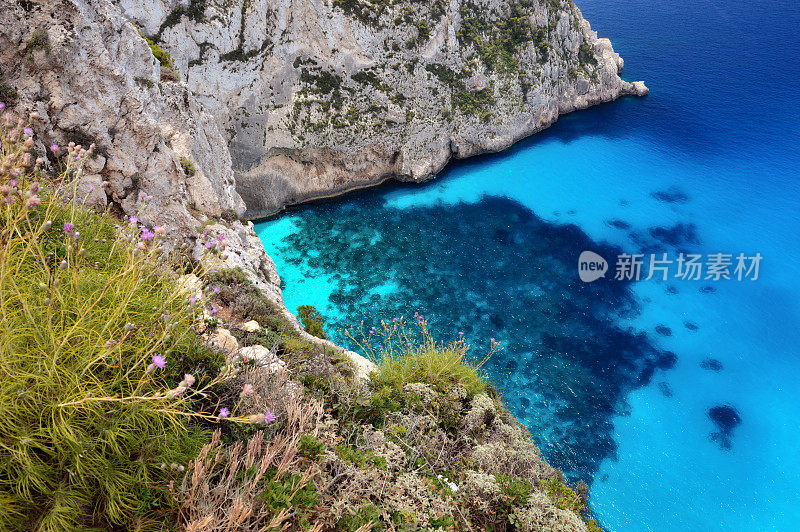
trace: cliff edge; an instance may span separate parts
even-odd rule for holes
[[[398,1],[372,0],[240,0],[232,1],[118,0],[119,6],[149,37],[171,53],[191,93],[207,106],[227,135],[238,191],[247,205],[246,217],[253,219],[272,213],[289,204],[331,195],[394,178],[405,181],[425,181],[442,169],[450,159],[503,150],[517,141],[549,126],[562,114],[627,95],[646,95],[643,82],[629,83],[620,78],[623,62],[608,39],[600,39],[571,0]]]

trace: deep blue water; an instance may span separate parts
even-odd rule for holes
[[[644,79],[652,91],[648,98],[623,100],[563,117],[554,127],[501,154],[453,163],[435,182],[421,186],[388,185],[337,200],[297,208],[256,226],[284,281],[287,307],[313,304],[323,313],[333,338],[346,345],[345,328],[419,312],[430,318],[435,332],[443,341],[462,333],[480,354],[493,336],[505,346],[487,365],[513,412],[530,427],[547,459],[571,476],[592,482],[591,507],[604,525],[613,530],[797,530],[800,519],[800,420],[798,333],[800,326],[800,181],[800,3],[785,1],[643,1],[581,0],[578,5],[600,35],[609,37],[626,61],[625,79]],[[618,253],[741,253],[764,256],[758,281],[617,281],[607,278],[586,285],[577,278],[577,259],[582,250],[593,250],[613,262]]]

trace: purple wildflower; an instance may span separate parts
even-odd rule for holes
[[[211,314],[217,314],[218,310],[216,306],[212,305],[211,310],[210,309]]]
[[[72,234],[74,230],[74,224],[70,222],[65,222],[63,228],[64,233],[68,234]]]
[[[275,421],[276,419],[275,415],[270,411],[268,409],[264,415],[264,419],[266,424],[271,423]]]
[[[206,242],[205,245],[206,248],[209,249],[212,247],[212,242],[208,241],[210,242]]]
[[[191,305],[195,305],[197,300],[198,299],[194,296],[191,296],[189,299]]]
[[[28,136],[30,137],[33,136],[33,130],[30,128],[28,127],[23,129],[23,133]]]
[[[230,411],[226,408],[224,407],[220,409],[218,415],[221,418],[225,418],[229,417],[230,413]]]
[[[53,153],[58,153],[59,149],[59,146],[55,143],[51,145],[50,148]]]
[[[9,182],[9,186],[14,187],[16,187],[18,184],[18,180],[16,179],[10,179]]]
[[[0,103],[0,111],[2,111],[5,107],[5,103],[1,102]]]
[[[143,228],[140,234],[140,238],[145,241],[148,241],[153,239],[155,235],[155,233],[151,230],[145,227],[146,228]]]
[[[132,225],[136,225],[138,221],[138,218],[134,216],[132,216],[131,218],[130,216],[129,223]]]
[[[164,357],[160,355],[153,355],[152,358],[151,356],[153,365],[161,369],[165,368],[166,364],[166,361]]]
[[[217,294],[221,291],[220,290],[219,286],[214,286],[213,288],[213,292],[216,294]]]

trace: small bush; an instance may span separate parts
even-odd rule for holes
[[[43,50],[47,53],[51,52],[51,47],[49,43],[49,36],[45,28],[40,28],[35,30],[29,39],[26,44],[25,50],[29,52],[35,50]]]
[[[299,439],[299,447],[298,454],[312,461],[314,461],[325,452],[325,444],[311,434],[302,434]]]
[[[160,64],[160,71],[161,79],[165,81],[178,81],[180,78],[178,69],[169,53],[162,48],[153,40],[143,35],[140,30],[136,28],[140,36],[145,40],[153,55]]]
[[[6,82],[0,80],[0,102],[7,104],[11,104],[15,103],[18,97],[18,94],[15,88],[10,85]]]
[[[186,175],[190,177],[194,176],[196,172],[196,168],[191,160],[185,157],[180,157],[180,163],[183,170]]]
[[[467,398],[489,391],[486,372],[482,368],[491,352],[479,362],[472,362],[467,355],[469,346],[462,340],[446,344],[434,342],[425,325],[420,326],[421,339],[418,341],[412,338],[403,325],[394,330],[394,324],[385,326],[386,336],[377,353],[369,347],[370,357],[379,361],[377,370],[372,377],[377,387],[387,385],[396,390],[402,390],[407,383],[425,383],[442,392],[447,391],[458,384],[466,390]]]
[[[319,338],[327,339],[327,336],[324,330],[324,324],[322,316],[319,313],[313,306],[307,305],[303,305],[297,308],[301,322],[308,333]]]

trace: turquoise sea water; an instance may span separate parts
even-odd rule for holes
[[[493,336],[506,346],[488,365],[514,413],[531,427],[547,459],[573,477],[591,482],[591,508],[608,529],[624,531],[657,530],[796,530],[800,521],[800,392],[800,302],[800,54],[800,4],[786,0],[713,2],[584,0],[577,3],[601,36],[608,36],[626,61],[626,79],[644,79],[652,91],[646,99],[627,99],[564,117],[552,128],[501,154],[453,163],[437,180],[422,186],[388,185],[333,201],[304,206],[256,226],[284,281],[287,307],[311,303],[321,311],[335,340],[347,345],[344,328],[420,312],[429,318],[439,338],[450,339],[462,332],[479,353]],[[764,257],[758,281],[616,281],[604,278],[587,285],[577,278],[577,258],[582,250],[594,250],[612,262],[618,253],[759,253]]]

